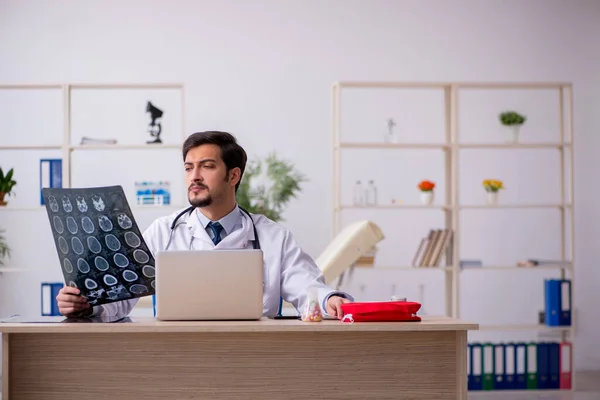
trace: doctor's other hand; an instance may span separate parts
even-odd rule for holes
[[[333,295],[327,301],[327,312],[330,316],[335,317],[339,319],[343,318],[343,312],[341,306],[343,304],[352,302],[350,300],[339,296]]]
[[[79,289],[69,286],[64,286],[59,292],[56,298],[60,313],[67,317],[77,317],[92,314],[92,309],[86,298],[80,295]]]

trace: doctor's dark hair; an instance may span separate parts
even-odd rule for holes
[[[231,133],[220,131],[205,131],[191,134],[185,141],[182,149],[184,163],[187,154],[191,149],[205,144],[213,144],[219,146],[221,153],[221,157],[225,164],[227,169],[227,175],[232,168],[240,168],[240,179],[235,188],[236,193],[244,173],[247,160],[247,155],[245,151],[237,142],[236,138]]]

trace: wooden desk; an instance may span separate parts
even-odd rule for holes
[[[425,317],[422,322],[392,323],[346,323],[331,321],[312,323],[290,320],[265,320],[250,322],[162,322],[151,319],[137,319],[123,323],[30,323],[26,324],[0,323],[3,351],[3,400],[76,399],[168,399],[275,399],[279,400],[354,399],[467,399],[467,330],[478,329],[478,325],[442,317]]]

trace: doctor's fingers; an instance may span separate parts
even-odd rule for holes
[[[78,303],[59,302],[58,304],[59,310],[63,315],[67,315],[87,309],[91,306],[87,303],[84,304]]]
[[[58,302],[73,303],[87,303],[87,299],[85,297],[62,293],[62,294],[57,295],[56,299]]]
[[[332,301],[331,301],[327,303],[327,312],[330,316],[335,317],[339,316],[338,315],[337,311],[338,309],[338,307],[336,307],[336,302]]]
[[[59,294],[69,294],[78,295],[80,294],[80,290],[77,288],[69,286],[64,286],[60,289]]]

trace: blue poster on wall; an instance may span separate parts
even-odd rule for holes
[[[64,188],[42,188],[49,220],[62,271],[67,285],[78,288],[91,305],[99,305],[127,299],[153,295],[155,291],[155,261],[144,240],[131,211],[121,186],[70,189]]]

